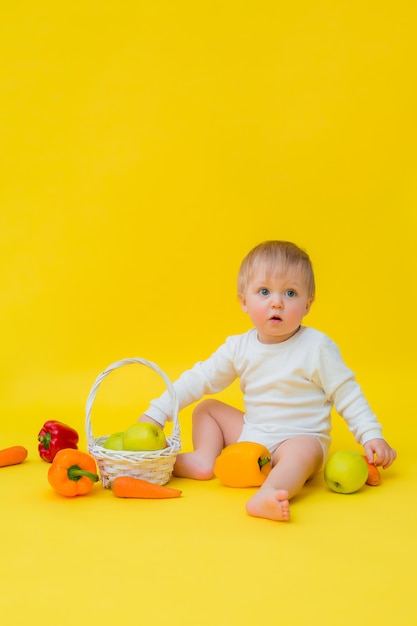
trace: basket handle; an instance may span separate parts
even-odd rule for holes
[[[173,386],[169,378],[154,362],[139,358],[127,358],[115,362],[110,365],[102,372],[98,375],[91,389],[86,402],[86,419],[85,424],[87,439],[89,443],[94,443],[91,421],[91,414],[94,401],[99,387],[104,378],[110,374],[114,370],[122,366],[133,364],[140,364],[149,367],[162,377],[167,387],[172,403],[172,418],[173,424],[172,439],[180,440],[180,430],[178,418],[179,406],[177,395]]]

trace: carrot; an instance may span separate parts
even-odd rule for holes
[[[0,450],[0,467],[9,466],[22,463],[26,458],[28,454],[27,449],[22,446],[13,446]]]
[[[368,467],[368,477],[366,481],[367,484],[372,486],[376,486],[380,485],[380,474],[378,469],[375,464],[372,463],[372,464],[368,462],[366,455],[363,455],[363,457],[367,463]]]
[[[148,481],[128,476],[120,476],[115,478],[112,484],[112,491],[115,496],[125,498],[149,498],[153,499],[164,498],[172,498],[179,497],[183,491],[163,486],[154,484]]]

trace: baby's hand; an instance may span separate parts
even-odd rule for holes
[[[373,463],[377,466],[381,466],[385,469],[389,467],[395,460],[397,455],[396,451],[392,448],[389,445],[383,438],[377,438],[369,441],[364,444],[364,448],[368,462]]]

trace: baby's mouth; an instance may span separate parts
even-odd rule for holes
[[[273,321],[282,321],[282,318],[279,316],[277,315],[273,315],[275,316],[271,316],[270,320]]]

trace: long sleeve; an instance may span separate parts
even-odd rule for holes
[[[336,410],[345,420],[357,443],[363,444],[372,439],[382,437],[382,428],[367,401],[360,386],[356,381],[353,373],[343,362],[339,349],[335,343],[327,338],[322,342],[319,352],[314,376],[327,395],[328,399],[334,406]]]
[[[236,376],[229,344],[227,341],[205,361],[196,363],[191,369],[184,372],[174,383],[174,388],[178,397],[179,405],[180,410],[207,395],[211,395],[220,391],[228,386],[235,380]],[[167,420],[171,420],[171,400],[168,392],[164,392],[159,398],[153,400],[150,404],[150,406],[145,412],[148,416],[156,420],[163,426]]]

